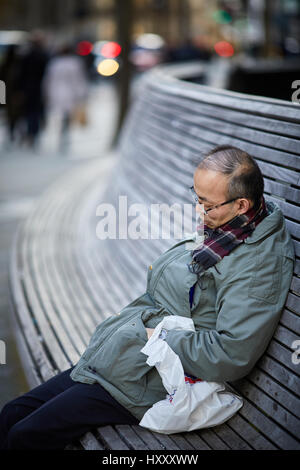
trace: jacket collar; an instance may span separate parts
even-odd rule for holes
[[[278,205],[270,201],[266,201],[266,205],[268,214],[257,226],[250,236],[245,239],[243,243],[249,244],[254,243],[260,240],[279,228],[283,226],[283,215]]]

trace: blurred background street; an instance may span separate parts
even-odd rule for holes
[[[0,407],[10,399],[24,392],[27,388],[10,321],[8,266],[11,245],[18,223],[26,217],[44,190],[60,175],[76,165],[84,165],[87,159],[101,159],[117,139],[139,81],[148,70],[160,64],[169,63],[190,66],[191,62],[202,65],[202,73],[196,78],[197,83],[239,92],[291,101],[293,90],[292,85],[300,76],[300,0],[35,0],[0,0],[0,235],[0,339],[6,343],[6,364],[0,364]]]
[[[68,151],[57,151],[57,129],[54,123],[50,123],[45,129],[37,147],[33,149],[8,142],[2,115],[1,120],[0,196],[0,333],[0,338],[4,340],[7,346],[6,355],[6,364],[0,366],[0,407],[13,396],[26,391],[28,387],[23,372],[9,318],[10,313],[8,267],[10,251],[12,239],[18,224],[28,213],[32,208],[38,197],[57,177],[75,165],[81,165],[84,160],[92,158],[101,158],[109,148],[116,122],[116,116],[117,106],[115,88],[109,84],[90,86],[88,103],[89,125],[83,128],[74,126],[70,134]]]

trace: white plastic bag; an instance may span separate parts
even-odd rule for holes
[[[154,404],[145,414],[138,425],[160,433],[169,434],[216,426],[226,421],[243,406],[243,402],[241,397],[225,390],[225,385],[221,383],[194,380],[185,375],[180,359],[165,341],[159,338],[162,327],[168,330],[175,329],[181,329],[195,331],[192,319],[180,316],[167,316],[156,327],[152,335],[146,344],[140,351],[148,356],[147,364],[156,367],[168,394],[165,399]]]

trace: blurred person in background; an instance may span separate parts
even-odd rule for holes
[[[6,104],[4,108],[4,113],[5,111],[8,130],[8,136],[11,144],[16,139],[16,135],[18,124],[19,124],[24,111],[24,96],[21,87],[21,73],[20,75],[21,58],[18,50],[19,46],[16,44],[11,44],[7,49],[0,68],[0,80],[4,81],[6,88]]]
[[[81,58],[74,53],[73,48],[69,45],[64,45],[60,50],[57,56],[53,57],[48,64],[43,82],[43,90],[48,113],[58,119],[60,130],[59,143],[61,150],[66,150],[68,142],[68,136],[71,122],[77,121],[82,125],[86,125],[86,110],[85,106],[88,93],[88,82],[85,67]]]
[[[48,60],[48,54],[44,45],[45,38],[43,33],[40,31],[34,31],[31,35],[30,42],[28,47],[22,58],[20,68],[20,75],[21,91],[23,98],[23,115],[25,123],[25,131],[23,139],[29,146],[33,147],[36,143],[39,133],[44,121],[44,105],[41,86]]]

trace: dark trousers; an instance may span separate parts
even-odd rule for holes
[[[138,424],[139,422],[132,414],[121,405],[99,384],[85,384],[73,381],[69,376],[73,367],[57,375],[23,395],[7,403],[3,408],[0,414],[0,449],[64,449],[66,445],[77,439],[93,428],[110,424]]]

